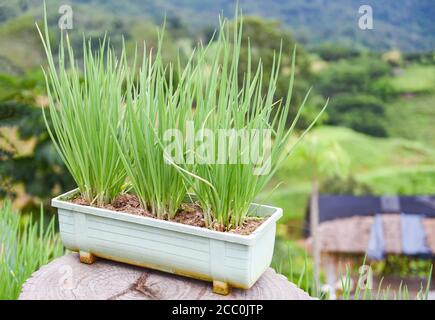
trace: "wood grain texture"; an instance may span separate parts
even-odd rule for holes
[[[56,259],[49,264],[42,267],[31,276],[23,286],[19,299],[23,300],[30,299],[44,300],[85,299],[95,300],[156,299],[170,299],[179,300],[192,299],[196,300],[205,299],[219,300],[226,299],[274,299],[281,300],[285,299],[302,300],[312,299],[308,294],[289,281],[282,275],[276,273],[270,267],[250,290],[233,289],[230,295],[224,296],[212,293],[212,283],[187,278],[157,271],[128,265],[106,260],[100,259],[91,265],[80,263],[78,254],[74,253]]]

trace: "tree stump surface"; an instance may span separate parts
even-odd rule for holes
[[[232,299],[246,299],[261,300],[265,299],[278,300],[288,299],[297,300],[307,300],[312,299],[308,294],[289,281],[285,276],[278,274],[270,268],[266,271],[253,287],[248,290],[233,289],[229,295],[225,296],[213,293],[211,283],[144,268],[137,267],[108,260],[99,259],[92,265],[80,263],[78,253],[73,253],[61,257],[42,267],[31,276],[24,284],[19,299],[24,300],[77,300],[125,300],[129,299],[140,300],[160,299],[181,300],[194,300],[207,299],[211,300]]]

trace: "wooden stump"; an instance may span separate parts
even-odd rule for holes
[[[108,300],[127,299],[171,299],[178,300],[191,299],[195,300],[204,299],[280,299],[308,300],[313,298],[290,282],[282,275],[276,273],[270,267],[250,290],[233,289],[229,295],[225,296],[212,293],[212,283],[187,278],[157,271],[100,259],[91,265],[80,263],[78,254],[74,253],[59,258],[42,267],[31,276],[23,286],[19,299],[55,300],[74,299]]]

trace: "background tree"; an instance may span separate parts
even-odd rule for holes
[[[324,43],[313,51],[320,56],[323,60],[328,61],[336,61],[344,59],[349,59],[357,57],[361,55],[361,51],[357,50],[356,49],[338,45],[333,43]]]
[[[44,81],[41,73],[28,73],[28,76],[16,77],[9,75],[0,75],[3,91],[0,89],[0,198],[5,197],[16,199],[20,197],[25,200],[20,202],[18,206],[30,209],[39,207],[40,201],[44,202],[64,190],[71,189],[74,185],[71,177],[55,151],[47,132],[43,119],[41,108],[34,105],[43,105],[46,98],[41,92]]]
[[[315,289],[318,293],[320,289],[320,259],[319,236],[317,232],[317,227],[319,223],[319,209],[318,205],[319,191],[319,179],[326,178],[334,176],[339,177],[343,177],[347,175],[349,167],[349,158],[346,153],[336,141],[323,139],[316,132],[310,132],[304,139],[295,151],[294,157],[298,163],[306,165],[310,168],[311,184],[311,193],[309,205],[310,209],[310,232],[312,240],[312,251],[314,262],[314,275]]]
[[[382,100],[373,96],[362,94],[344,94],[333,97],[329,106],[329,123],[333,125],[348,127],[353,129],[356,131],[365,133],[373,136],[384,137],[387,135],[385,120],[385,109]]]
[[[359,57],[331,63],[322,71],[318,74],[316,88],[322,95],[330,97],[330,104],[328,108],[328,116],[327,123],[334,125],[348,127],[360,132],[375,136],[379,136],[383,137],[387,135],[386,125],[385,121],[386,115],[386,100],[392,95],[392,89],[388,77],[391,73],[391,66],[378,56],[366,56]]]

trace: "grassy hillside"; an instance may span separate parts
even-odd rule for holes
[[[435,65],[424,65],[414,64],[400,71],[391,81],[394,90],[398,93],[407,93],[418,94],[431,92],[435,91]]]
[[[428,144],[428,145],[435,146],[435,132],[434,128],[435,110],[435,93],[425,95],[413,96],[412,95],[394,100],[387,105],[388,130],[389,135],[399,137],[421,141]]]
[[[324,126],[313,130],[318,136],[327,141],[333,140],[340,144],[350,159],[350,173],[357,184],[360,183],[366,185],[374,194],[391,194],[395,193],[404,194],[416,194],[435,193],[435,148],[428,147],[421,143],[400,138],[377,138],[358,133],[346,128]],[[283,223],[302,218],[310,191],[310,174],[309,167],[305,165],[296,165],[296,160],[290,157],[278,172],[274,181],[270,184],[269,189],[262,194],[266,202],[284,208]],[[275,191],[270,191],[281,182]]]

